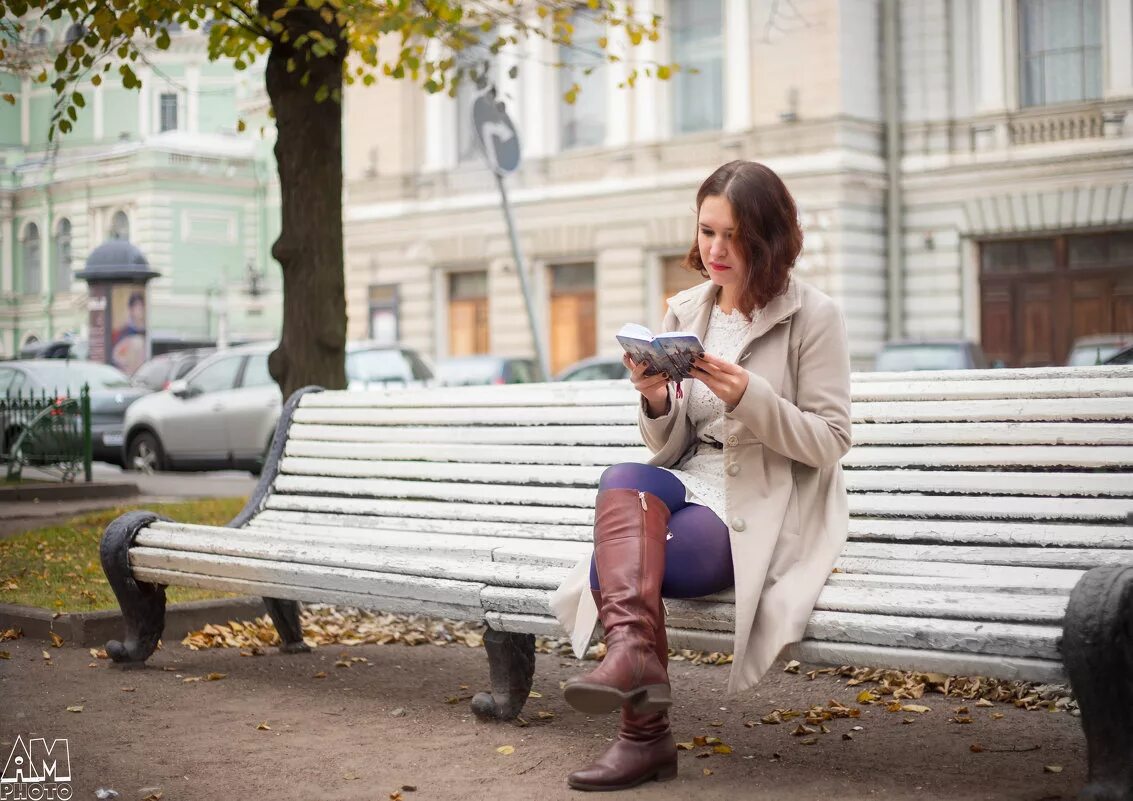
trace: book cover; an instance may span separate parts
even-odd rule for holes
[[[677,381],[690,377],[693,359],[704,352],[703,344],[695,334],[677,331],[654,335],[651,331],[643,326],[631,323],[626,325],[617,333],[616,338],[635,363],[647,363],[646,375],[651,375],[664,372],[669,374],[670,378]]]

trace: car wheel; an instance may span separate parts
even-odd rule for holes
[[[136,470],[147,474],[151,474],[164,468],[164,455],[162,447],[156,435],[147,431],[143,431],[134,436],[130,441],[125,466],[127,470]]]

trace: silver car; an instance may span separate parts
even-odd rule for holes
[[[124,459],[126,468],[145,471],[170,470],[241,469],[259,473],[277,424],[282,404],[281,391],[268,372],[268,356],[277,346],[273,343],[260,343],[220,351],[199,364],[183,379],[173,382],[167,390],[151,394],[129,408],[125,421]],[[431,368],[415,353],[403,347],[363,343],[349,343],[346,364],[350,390],[379,386],[423,383],[432,380]]]

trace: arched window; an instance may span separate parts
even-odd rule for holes
[[[65,34],[65,43],[69,45],[78,41],[86,35],[87,31],[83,25],[76,23],[68,27]]]
[[[62,218],[58,225],[55,240],[55,292],[68,292],[73,281],[72,264],[72,227],[68,218]]]
[[[130,236],[130,225],[128,217],[125,212],[120,210],[115,212],[112,218],[110,229],[110,237],[116,239],[129,240]]]
[[[39,27],[33,33],[31,39],[31,44],[35,46],[43,46],[49,43],[50,38],[50,34],[48,29],[44,27]]]
[[[22,293],[26,295],[38,295],[42,290],[41,269],[41,244],[39,231],[36,223],[30,223],[25,227],[22,245],[22,270],[23,280]]]

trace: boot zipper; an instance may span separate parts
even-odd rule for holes
[[[648,507],[646,501],[644,492],[638,492],[642,510],[648,511]]]

